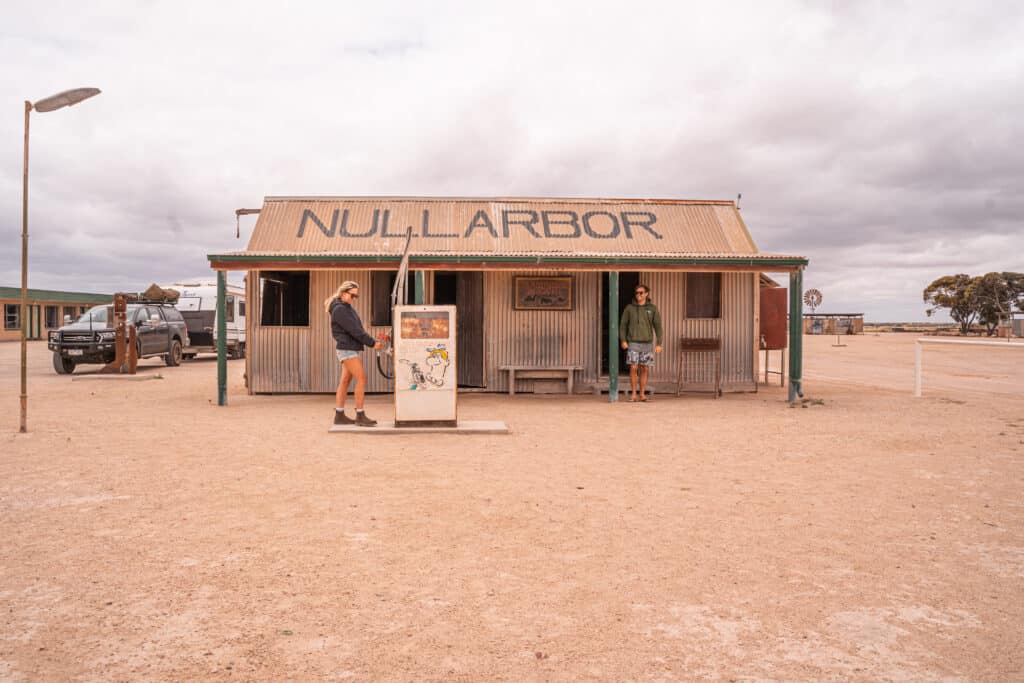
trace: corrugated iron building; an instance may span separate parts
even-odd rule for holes
[[[759,253],[733,202],[677,200],[347,197],[266,197],[246,251],[209,255],[214,270],[245,270],[249,305],[247,371],[250,393],[335,392],[340,374],[323,302],[347,279],[362,284],[356,309],[373,335],[390,329],[384,311],[408,228],[412,228],[410,271],[417,271],[417,294],[423,303],[454,303],[458,308],[460,385],[498,392],[507,391],[507,374],[498,369],[505,365],[579,365],[576,386],[582,390],[608,388],[608,299],[621,311],[637,283],[647,284],[664,320],[665,351],[658,359],[650,381],[657,388],[675,387],[679,365],[678,340],[683,337],[714,337],[721,340],[722,377],[725,391],[757,390],[759,276],[763,271],[800,273],[808,261],[803,257]],[[569,277],[572,305],[525,310],[514,302],[516,279],[553,277]],[[391,383],[374,370],[373,351],[364,351],[370,391],[391,391]],[[546,380],[517,380],[517,391],[545,391],[552,388]],[[687,364],[686,384],[706,382],[705,369]],[[608,292],[618,282],[620,291]]]
[[[863,334],[864,320],[864,313],[812,313],[803,315],[803,330],[805,335],[848,335]]]
[[[76,319],[90,307],[112,301],[112,295],[35,289],[28,289],[27,339],[32,340],[46,339],[49,331],[57,329],[63,325],[64,315]],[[13,287],[0,287],[0,312],[3,316],[3,326],[0,330],[0,341],[19,341],[21,337],[21,289]]]

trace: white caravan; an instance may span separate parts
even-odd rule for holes
[[[189,283],[176,283],[165,288],[175,289],[181,294],[175,306],[187,323],[190,345],[182,350],[185,358],[193,358],[200,352],[216,352],[216,330],[217,288],[215,282],[193,282]],[[226,326],[227,334],[226,345],[229,358],[244,358],[246,346],[246,301],[244,288],[238,286],[226,285]]]

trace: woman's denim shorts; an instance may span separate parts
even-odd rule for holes
[[[338,361],[343,362],[349,359],[359,357],[359,352],[352,350],[338,349],[336,350]]]

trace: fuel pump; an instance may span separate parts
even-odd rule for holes
[[[457,385],[456,310],[455,306],[405,305],[394,308],[393,344],[395,407],[395,426],[419,426],[424,425],[457,426]]]

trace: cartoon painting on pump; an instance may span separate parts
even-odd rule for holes
[[[426,390],[444,387],[446,373],[451,363],[448,352],[444,344],[438,344],[426,348],[427,354],[423,361],[426,371],[421,367],[420,363],[401,358],[401,363],[404,364],[407,386],[412,390]]]

